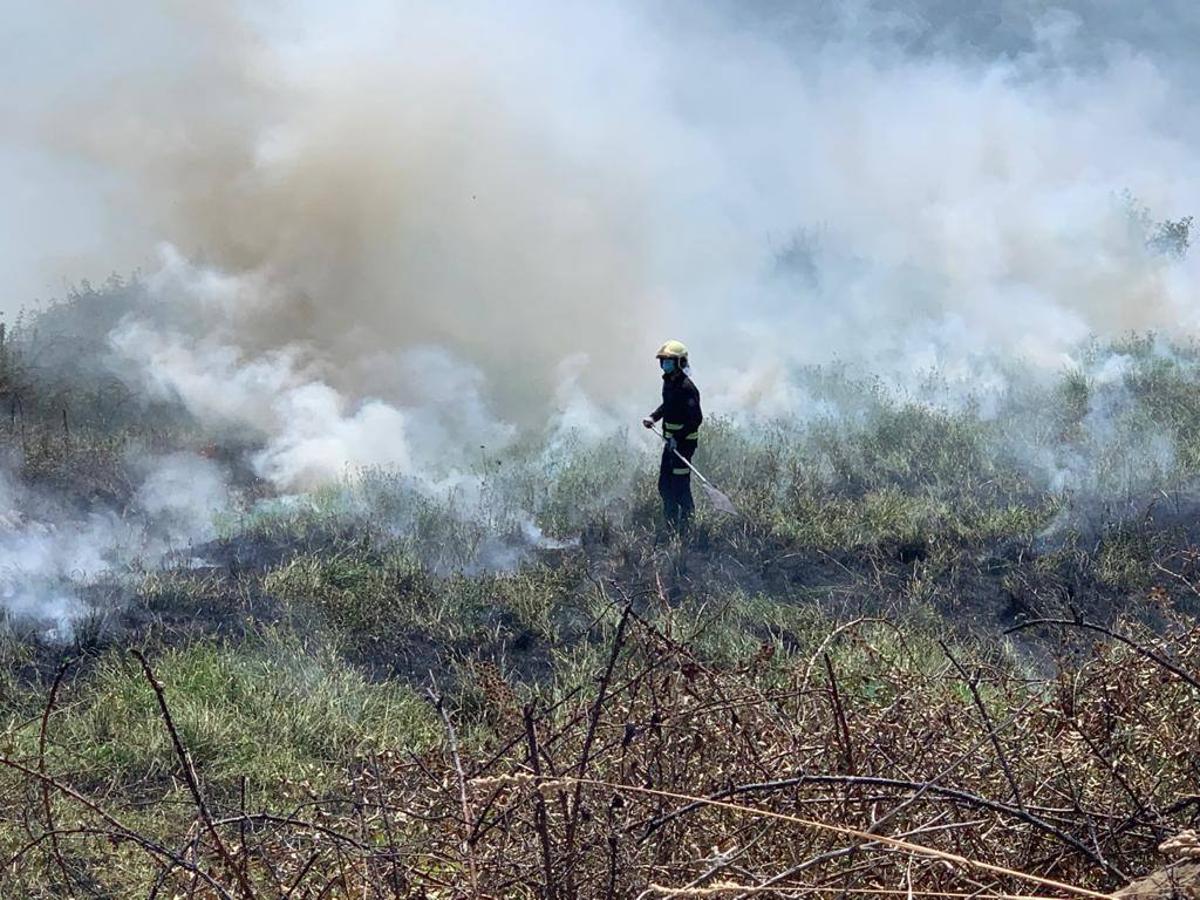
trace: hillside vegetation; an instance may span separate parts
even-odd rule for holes
[[[1144,334],[1080,349],[1078,365],[1043,381],[1014,372],[1004,392],[970,397],[936,373],[911,394],[837,366],[793,373],[807,402],[787,419],[748,422],[714,409],[696,463],[738,503],[737,518],[704,507],[685,542],[660,526],[653,450],[637,432],[598,439],[560,430],[481,450],[471,472],[358,471],[309,494],[277,496],[247,462],[252,437],[211,433],[168,398],[149,399],[107,367],[105,336],[138,297],[139,285],[116,280],[16,322],[0,341],[0,489],[0,611],[0,897],[595,897],[935,893],[941,896],[1076,895],[1110,891],[1163,864],[1156,847],[1200,820],[1200,628],[1196,476],[1200,469],[1200,350]],[[220,470],[223,508],[161,512],[145,489],[149,459]]]

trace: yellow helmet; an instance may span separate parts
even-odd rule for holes
[[[668,340],[659,349],[656,355],[657,359],[683,359],[688,357],[688,349],[683,343],[677,340]]]

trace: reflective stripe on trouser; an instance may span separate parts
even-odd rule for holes
[[[682,528],[686,525],[694,509],[694,504],[691,492],[690,469],[683,465],[673,451],[664,445],[659,475],[658,488],[663,501],[665,518],[671,527]],[[678,441],[677,446],[680,455],[690,461],[697,448],[697,441],[684,439]]]

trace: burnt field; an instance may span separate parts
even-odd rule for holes
[[[4,336],[5,466],[0,826],[3,896],[490,896],[601,897],[904,892],[988,896],[1104,893],[1166,863],[1158,845],[1196,824],[1200,671],[1195,473],[1200,462],[1200,364],[1193,349],[1146,336],[1084,349],[1081,367],[1011,390],[992,404],[907,395],[837,367],[796,373],[826,412],[770,422],[710,421],[696,462],[738,503],[737,518],[702,507],[686,542],[662,529],[653,482],[655,451],[626,430],[599,437],[562,429],[480,450],[469,467],[431,475],[369,466],[310,489],[283,492],[255,467],[253,439],[210,431],[167,396],[151,401],[118,378],[96,382],[105,329],[75,325],[123,304],[136,285],[109,285],[39,314]]]

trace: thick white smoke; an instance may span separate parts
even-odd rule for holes
[[[403,410],[422,401],[405,354],[430,346],[447,355],[496,420],[526,426],[550,412],[568,358],[580,392],[629,418],[654,391],[648,353],[666,335],[687,338],[715,408],[734,414],[785,410],[799,399],[787,376],[797,363],[859,361],[903,383],[933,367],[975,387],[1004,380],[994,361],[1014,359],[1056,371],[1085,336],[1148,328],[1191,334],[1198,328],[1196,260],[1168,266],[1148,255],[1120,197],[1128,189],[1164,219],[1200,208],[1200,182],[1188,131],[1196,106],[1169,53],[1101,10],[1046,13],[1005,3],[1005,40],[990,57],[986,32],[969,55],[950,47],[903,53],[896,43],[937,8],[897,18],[863,4],[830,21],[792,22],[784,33],[767,17],[689,5],[352,3],[330,10],[311,3],[283,8],[233,1],[207,5],[118,3],[105,13],[117,51],[73,63],[88,76],[60,92],[51,112],[32,119],[54,157],[105,173],[122,248],[129,229],[172,246],[157,282],[164,308],[118,338],[162,382],[176,377],[159,350],[182,342],[234,399],[264,375],[255,418],[279,424],[276,469],[323,473],[348,443],[369,461],[384,455],[376,430],[398,433],[387,453],[400,462],[419,433],[372,401]],[[286,432],[294,418],[324,414],[331,434]],[[227,393],[195,384],[183,363],[184,397]],[[1122,43],[1122,27],[1143,44]]]
[[[0,468],[0,624],[8,615],[22,628],[31,629],[54,641],[69,638],[77,621],[90,610],[80,597],[80,589],[114,576],[157,565],[170,556],[182,557],[195,545],[215,537],[214,517],[228,505],[227,477],[214,462],[189,454],[179,453],[162,457],[142,456],[133,461],[144,478],[127,515],[82,511],[68,501],[23,487]]]

